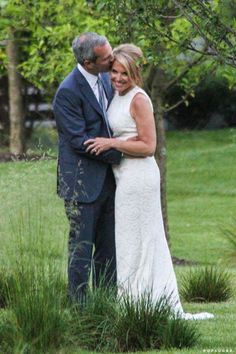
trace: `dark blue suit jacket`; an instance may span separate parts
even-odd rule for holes
[[[76,66],[73,71],[66,77],[59,87],[56,93],[53,104],[53,108],[58,130],[59,138],[58,179],[58,195],[66,200],[75,200],[81,202],[89,203],[95,201],[98,197],[101,191],[109,164],[118,164],[121,159],[121,153],[113,149],[107,151],[97,156],[86,153],[84,143],[87,139],[95,137],[108,137],[108,133],[105,122],[102,110],[94,94],[87,81]],[[109,105],[113,95],[112,88],[109,79],[108,74],[101,74]]]

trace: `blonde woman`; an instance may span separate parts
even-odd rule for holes
[[[123,44],[114,49],[113,53],[114,59],[110,75],[113,86],[115,90],[115,94],[107,112],[109,124],[113,132],[113,138],[100,138],[90,139],[86,142],[88,151],[92,154],[98,155],[103,152],[112,148],[124,153],[121,163],[113,166],[116,183],[115,206],[115,229],[118,288],[120,292],[127,292],[135,298],[146,293],[151,293],[154,302],[164,295],[170,297],[170,301],[174,310],[181,317],[188,319],[205,319],[214,317],[210,313],[190,314],[184,313],[180,302],[176,278],[169,250],[164,231],[160,200],[160,178],[159,169],[153,156],[156,148],[155,126],[152,103],[146,92],[141,87],[141,75],[139,65],[142,55],[141,49],[132,44]]]

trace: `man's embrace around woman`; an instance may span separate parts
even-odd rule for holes
[[[156,146],[155,125],[151,100],[141,86],[141,77],[139,62],[142,57],[141,49],[132,44],[123,44],[113,50],[106,38],[95,33],[88,32],[76,37],[72,46],[78,64],[59,86],[54,101],[54,110],[59,137],[58,178],[58,193],[65,201],[65,209],[70,225],[68,271],[69,295],[73,301],[84,301],[91,269],[93,269],[93,282],[96,287],[102,282],[106,286],[118,285],[118,294],[127,293],[135,299],[146,293],[150,293],[154,302],[166,295],[175,313],[186,319],[196,319],[213,318],[212,314],[202,313],[193,315],[184,313],[180,301],[174,269],[164,231],[160,201],[160,176],[158,167],[153,156]],[[110,71],[110,78],[106,72]]]

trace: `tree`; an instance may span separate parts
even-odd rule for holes
[[[2,74],[7,72],[9,80],[10,124],[10,152],[17,154],[22,153],[24,146],[24,114],[22,98],[22,87],[21,83],[23,78],[33,85],[47,93],[49,99],[51,99],[57,85],[73,67],[74,63],[71,47],[72,39],[81,32],[88,30],[99,30],[102,23],[93,13],[89,5],[82,0],[52,0],[48,1],[44,0],[0,0],[0,8],[1,12],[0,25],[1,32],[0,37],[1,48],[0,55],[2,61],[0,65],[0,70]]]
[[[207,50],[204,51],[204,55],[207,55],[224,64],[234,67],[236,67],[236,25],[235,21],[236,15],[236,0],[226,0],[223,2],[216,0],[211,1],[209,0],[205,1],[197,0],[172,0],[178,10],[180,15],[185,18],[192,26],[195,36],[199,36],[205,43]],[[185,46],[191,50],[201,52],[201,49],[195,47],[190,38],[186,41]]]
[[[6,47],[6,51],[8,58],[8,63],[7,67],[8,71],[9,102],[10,114],[10,152],[14,154],[22,154],[24,150],[24,114],[22,94],[22,87],[21,76],[18,71],[17,68],[19,64],[19,50],[17,42],[14,36],[14,30],[10,28],[9,30],[10,32],[9,41],[8,39]]]
[[[106,21],[110,24],[110,28],[115,28],[114,33],[115,44],[122,42],[133,42],[141,46],[145,53],[149,65],[145,77],[145,86],[152,99],[157,131],[157,150],[156,154],[161,174],[161,189],[162,209],[166,234],[169,240],[166,195],[166,145],[164,123],[164,115],[183,102],[187,103],[188,96],[194,95],[194,90],[200,80],[204,80],[209,73],[215,72],[220,69],[223,60],[228,64],[233,63],[235,55],[233,45],[234,41],[233,36],[234,30],[219,20],[220,12],[227,7],[220,7],[217,1],[205,1],[149,0],[137,1],[133,0],[107,1],[99,0],[95,2],[107,15]],[[170,107],[167,98],[169,90],[177,83],[185,93],[181,99]],[[208,34],[202,35],[201,28],[208,29]],[[219,28],[213,27],[216,22],[221,24]],[[206,41],[212,30],[211,41]],[[222,29],[226,30],[222,37]],[[211,24],[207,27],[208,20]],[[209,19],[209,10],[211,14]],[[214,56],[212,51],[214,48]]]

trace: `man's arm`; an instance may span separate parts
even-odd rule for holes
[[[86,155],[88,158],[107,163],[114,164],[119,164],[121,159],[121,153],[115,149],[111,149],[99,155],[99,156],[86,152],[86,147],[84,144],[84,142],[92,137],[87,134],[86,123],[83,117],[82,111],[77,101],[72,92],[67,89],[61,89],[54,100],[53,107],[54,112],[57,124],[59,129],[62,130],[67,140],[75,151],[80,154]]]

